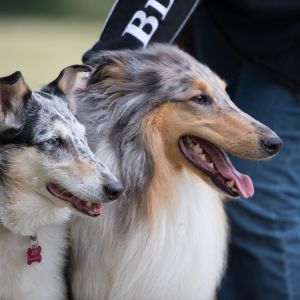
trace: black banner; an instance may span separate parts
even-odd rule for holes
[[[112,8],[104,26],[104,29],[99,40],[93,47],[93,48],[85,53],[82,59],[84,63],[86,59],[93,51],[109,50],[113,50],[125,48],[131,48],[146,47],[149,43],[156,42],[161,42],[168,43],[174,40],[185,24],[200,1],[201,0],[117,0]]]

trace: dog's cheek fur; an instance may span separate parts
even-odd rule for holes
[[[35,148],[31,147],[21,147],[16,149],[11,153],[8,166],[9,165],[6,176],[10,187],[15,190],[30,190],[33,188],[36,178],[39,177],[38,171],[35,167],[35,165],[39,165],[41,161],[41,155]]]
[[[25,235],[33,235],[39,227],[49,224],[58,224],[62,223],[70,217],[70,211],[67,207],[62,208],[43,197],[38,189],[41,185],[44,179],[41,171],[35,167],[40,165],[42,160],[44,164],[47,163],[42,155],[33,147],[28,148],[24,147],[16,147],[11,150],[7,159],[8,165],[5,176],[5,188],[1,189],[2,195],[1,199],[3,199],[0,205],[0,219],[4,226],[17,234]],[[32,218],[33,214],[36,217]]]
[[[178,110],[178,105],[182,106],[182,104],[171,103],[167,103],[162,105],[148,114],[145,120],[143,128],[145,133],[148,138],[148,143],[151,147],[151,151],[155,162],[156,172],[160,172],[159,176],[154,176],[156,183],[153,180],[153,186],[161,186],[162,181],[166,183],[166,186],[170,186],[169,177],[170,179],[170,172],[180,172],[184,167],[194,173],[207,183],[210,183],[210,179],[200,171],[183,156],[179,148],[179,144],[178,143],[181,136],[187,133],[190,128],[187,128],[186,119],[184,115],[183,118],[178,118],[178,114],[180,114],[182,110]],[[162,189],[165,190],[169,193],[168,189],[164,188]]]

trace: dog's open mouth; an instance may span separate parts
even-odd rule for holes
[[[73,194],[69,191],[62,187],[57,184],[52,183],[48,183],[47,186],[47,190],[54,196],[64,201],[69,202],[72,206],[74,208],[82,213],[92,217],[96,217],[100,215],[102,213],[103,209],[103,204],[96,202],[98,203],[83,200]]]
[[[212,182],[219,188],[231,197],[237,197],[242,195],[246,198],[252,197],[254,193],[254,189],[252,181],[250,177],[237,171],[232,164],[224,151],[218,147],[209,142],[194,136],[184,136],[180,138],[179,143],[180,148],[186,158],[201,171],[211,178]]]

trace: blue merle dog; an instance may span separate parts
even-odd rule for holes
[[[65,68],[56,79],[36,92],[31,92],[27,86],[20,71],[0,79],[0,256],[0,299],[66,299],[66,287],[63,274],[64,264],[64,253],[67,243],[65,221],[69,219],[73,211],[79,214],[94,217],[98,216],[103,212],[104,203],[117,198],[123,190],[122,186],[110,172],[94,155],[87,144],[84,126],[80,124],[68,106],[76,81],[77,72],[89,72],[89,67],[76,65]],[[39,259],[35,261],[31,251],[29,265],[26,262],[26,249],[42,249]]]
[[[88,76],[86,88],[77,95],[77,112],[79,120],[86,126],[89,143],[96,154],[122,181],[126,189],[119,200],[112,203],[101,218],[94,220],[79,218],[71,224],[71,244],[73,252],[72,277],[72,291],[75,299],[120,300],[127,299],[212,299],[226,262],[226,248],[227,224],[222,200],[225,196],[236,198],[242,195],[249,198],[254,194],[251,178],[235,169],[226,152],[246,159],[264,159],[276,154],[282,143],[279,137],[267,127],[240,110],[227,95],[225,82],[209,69],[178,48],[170,45],[156,44],[143,49],[111,51],[100,51],[90,56],[88,63],[96,69]]]

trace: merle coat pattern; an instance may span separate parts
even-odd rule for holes
[[[37,299],[66,299],[66,287],[63,271],[65,264],[65,253],[68,240],[66,229],[66,223],[73,213],[95,217],[102,213],[103,203],[115,199],[122,190],[122,186],[104,165],[97,159],[88,146],[85,136],[85,127],[81,125],[68,107],[68,99],[78,71],[86,71],[91,69],[83,66],[72,66],[63,70],[57,79],[37,92],[30,91],[19,71],[0,80],[0,254],[0,300]],[[38,242],[42,249],[42,259],[40,263],[34,262],[28,266],[26,262],[26,252],[31,242],[31,236],[37,237]]]
[[[180,300],[185,299],[211,299],[222,275],[226,260],[227,224],[222,201],[225,195],[237,198],[241,192],[250,197],[253,192],[253,187],[248,176],[240,174],[244,186],[240,191],[236,189],[235,182],[222,176],[211,157],[202,152],[205,146],[223,162],[224,170],[233,170],[223,149],[237,156],[250,159],[262,159],[274,155],[279,149],[281,142],[274,132],[236,107],[225,91],[226,84],[208,68],[174,46],[157,44],[144,49],[99,52],[90,57],[89,62],[96,69],[88,78],[86,87],[77,94],[77,112],[79,120],[86,126],[88,140],[92,149],[118,177],[126,188],[119,201],[108,204],[105,215],[95,221],[73,219],[71,231],[71,241],[73,257],[71,274],[73,294],[76,300],[91,299],[119,300],[148,299]],[[188,159],[187,153],[195,160]],[[87,236],[83,241],[80,236]]]

